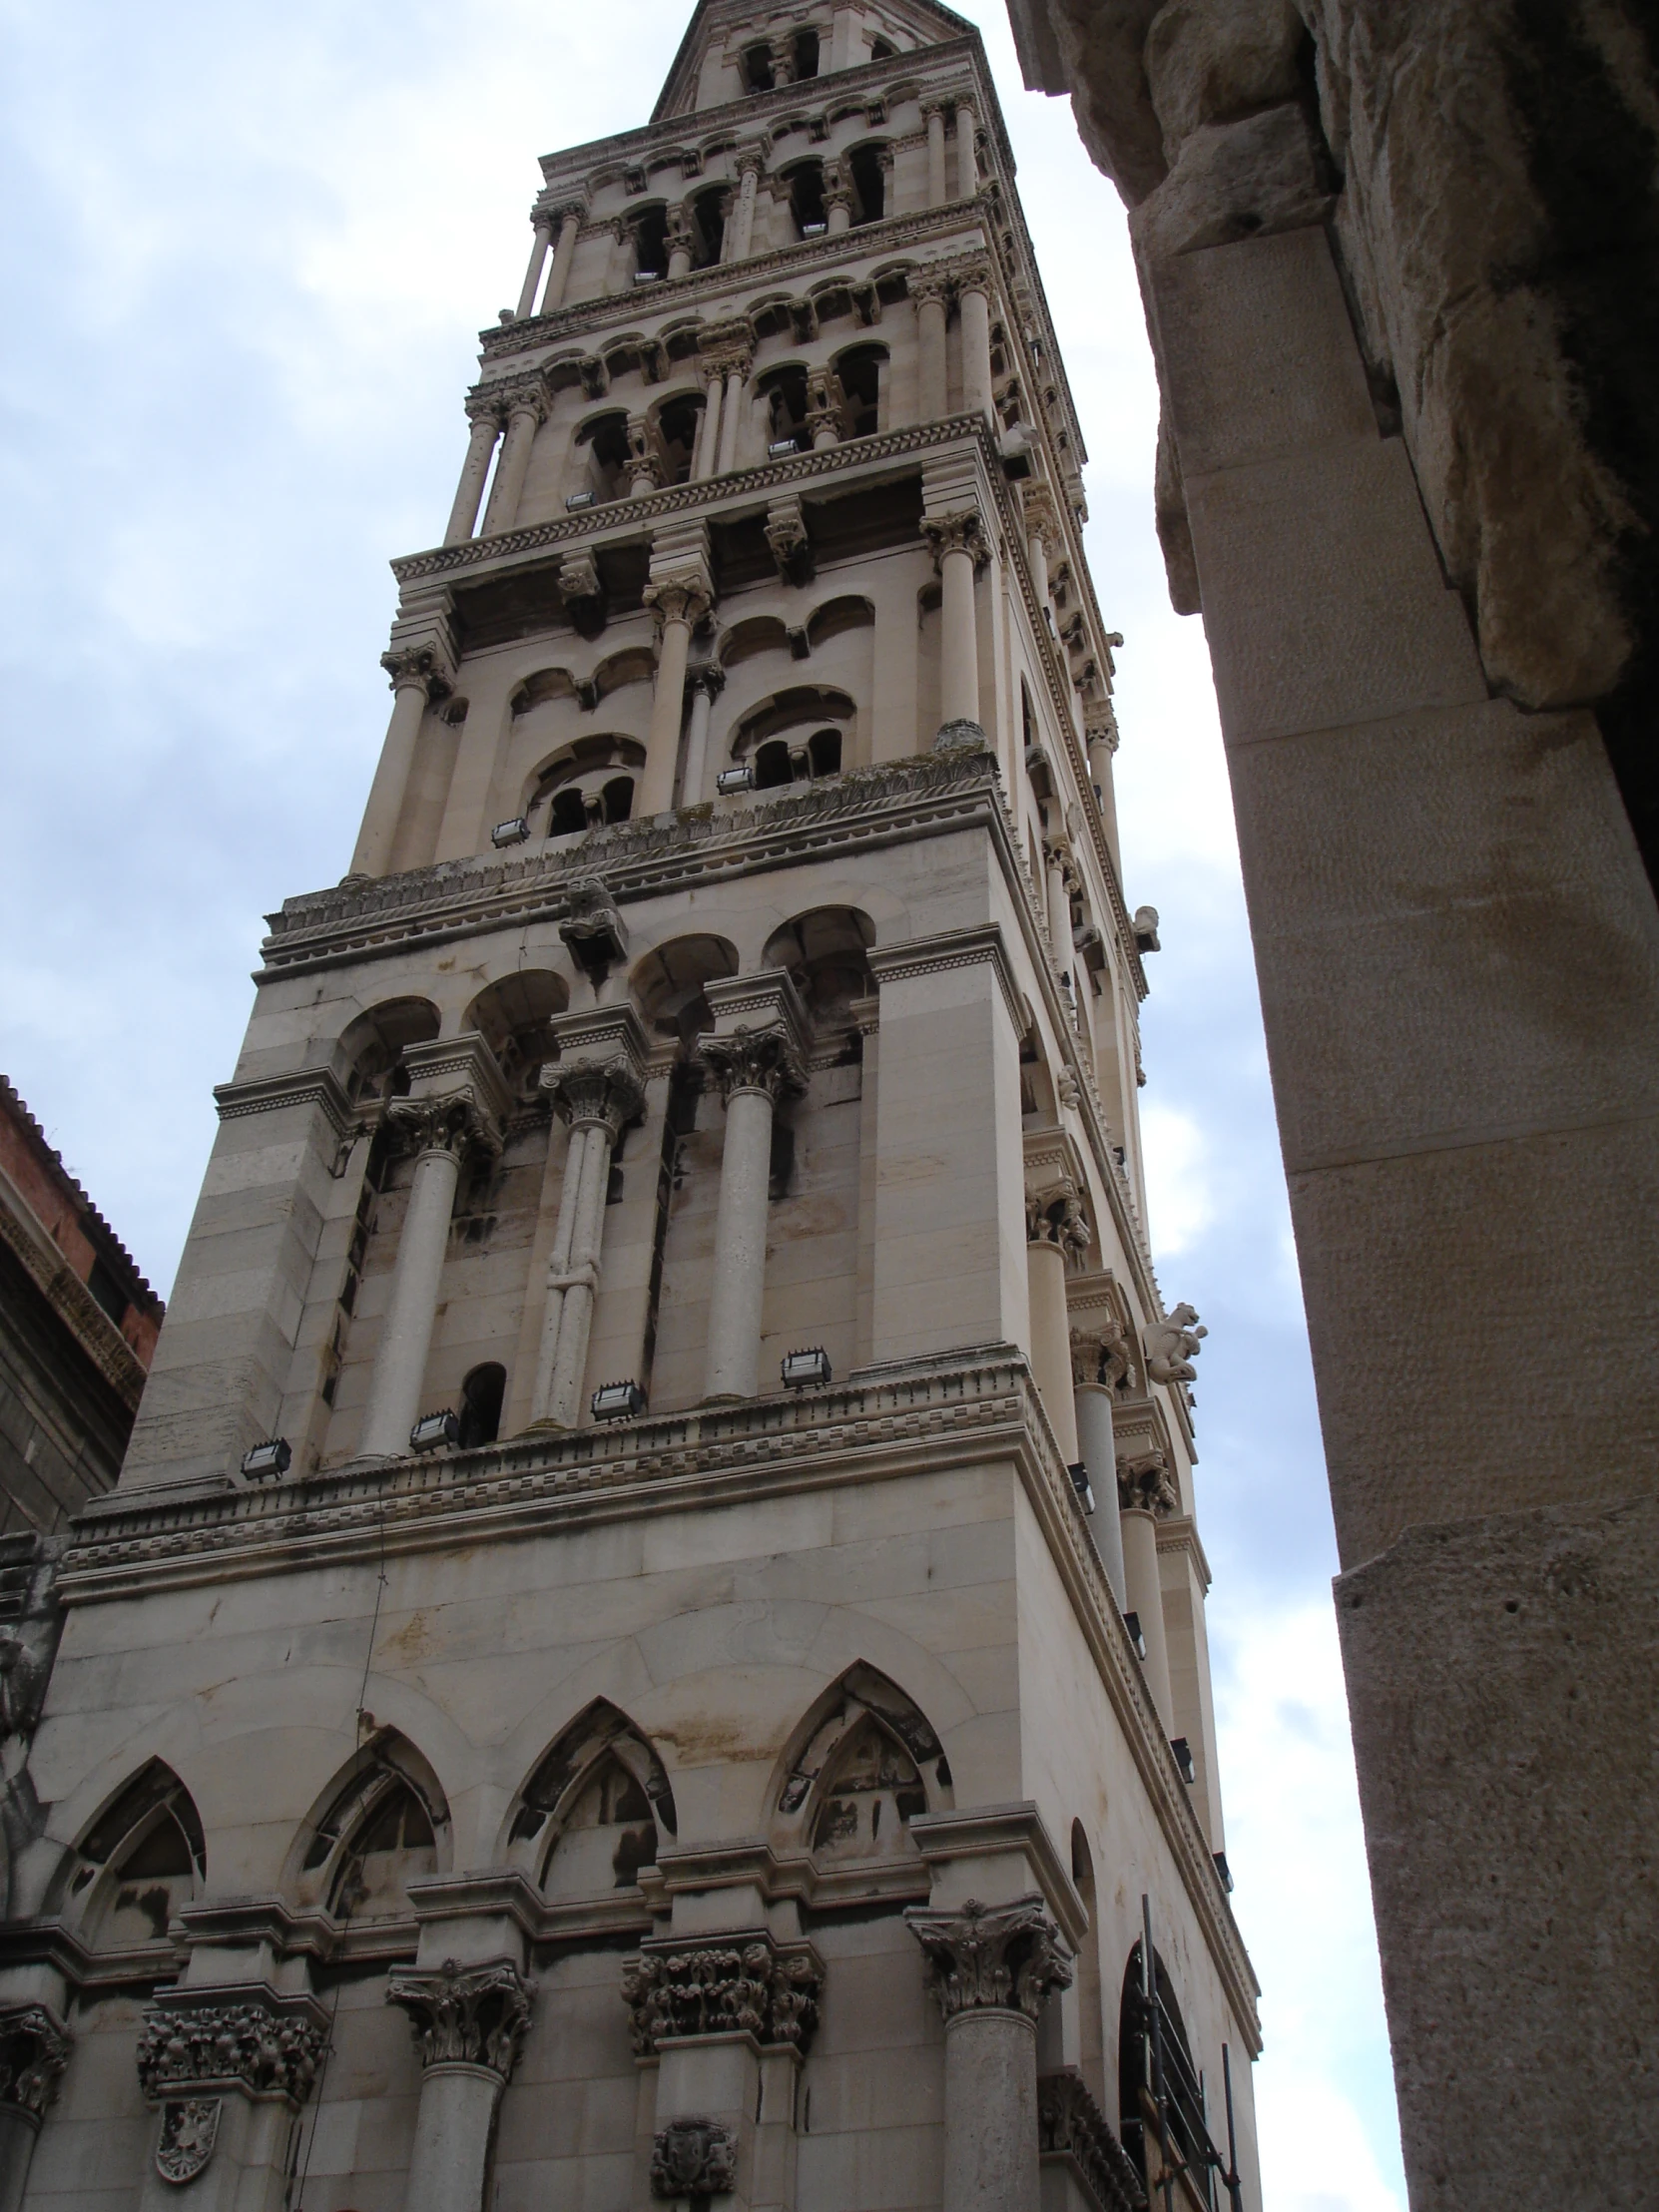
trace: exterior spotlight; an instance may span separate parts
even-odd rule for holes
[[[1121,1616],[1132,1646],[1138,1659],[1144,1663],[1147,1657],[1147,1648],[1138,1613],[1134,1611],[1127,1611]]]
[[[828,226],[826,222],[803,224],[801,234],[803,239],[819,237],[827,234]]]
[[[1171,1748],[1175,1761],[1184,1781],[1190,1786],[1195,1783],[1195,1769],[1189,1741],[1184,1736],[1171,1740]]]
[[[780,458],[795,454],[799,449],[798,439],[793,436],[771,442],[768,448],[769,458]]]
[[[419,1417],[410,1429],[410,1447],[417,1452],[426,1452],[454,1444],[458,1438],[459,1426],[458,1418],[452,1409],[445,1409]]]
[[[748,764],[741,764],[719,773],[716,780],[718,793],[722,796],[730,796],[751,790],[754,784],[753,770]]]
[[[1225,1853],[1219,1851],[1213,1854],[1214,1862],[1225,1892],[1230,1896],[1234,1893],[1235,1885]]]
[[[636,285],[651,283],[660,280],[661,273],[654,270],[636,270],[633,276],[633,280]]]
[[[596,504],[597,496],[596,492],[591,489],[568,495],[565,501],[567,512],[574,512],[590,508]]]
[[[521,816],[497,824],[492,830],[492,842],[495,847],[500,848],[527,841],[530,833],[528,821]]]
[[[287,1438],[276,1437],[258,1442],[242,1456],[241,1471],[247,1479],[259,1481],[284,1474],[290,1464],[291,1453]]]
[[[596,1420],[610,1420],[637,1417],[645,1412],[647,1403],[645,1394],[636,1382],[631,1379],[603,1384],[592,1393],[591,1411]]]
[[[823,1347],[794,1352],[786,1356],[781,1363],[781,1376],[786,1387],[802,1388],[817,1384],[827,1384],[832,1380],[831,1365]]]
[[[1086,1465],[1083,1461],[1069,1464],[1067,1470],[1079,1503],[1085,1514],[1092,1514],[1095,1510],[1095,1500]]]

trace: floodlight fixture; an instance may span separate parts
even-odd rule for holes
[[[1125,1611],[1121,1616],[1130,1641],[1138,1659],[1144,1663],[1147,1657],[1147,1646],[1137,1611]]]
[[[567,495],[565,502],[567,512],[581,511],[593,507],[597,501],[597,494],[592,488]]]
[[[718,793],[722,796],[731,796],[751,790],[754,786],[753,768],[746,763],[719,772],[716,780]]]
[[[1193,1757],[1189,1741],[1185,1736],[1171,1739],[1170,1747],[1183,1780],[1189,1785],[1193,1785],[1196,1779]]]
[[[636,1381],[629,1379],[603,1384],[592,1393],[591,1408],[595,1420],[611,1420],[637,1417],[645,1412],[647,1403],[645,1394]]]
[[[782,1381],[787,1387],[800,1388],[829,1383],[832,1379],[831,1365],[823,1347],[793,1352],[785,1356],[781,1364]]]
[[[459,1420],[453,1409],[447,1408],[421,1416],[411,1427],[409,1439],[411,1447],[415,1452],[427,1452],[452,1445],[458,1440]]]
[[[1085,1514],[1092,1514],[1095,1510],[1095,1499],[1086,1463],[1077,1462],[1068,1464],[1067,1471],[1079,1503]]]
[[[278,1436],[258,1442],[243,1455],[241,1465],[242,1474],[250,1480],[261,1481],[285,1473],[291,1461],[291,1451],[287,1438]]]
[[[526,841],[531,833],[527,818],[520,816],[496,824],[492,831],[492,843],[497,849]]]

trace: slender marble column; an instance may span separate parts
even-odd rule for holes
[[[1072,964],[1070,901],[1067,879],[1068,853],[1063,840],[1048,838],[1043,845],[1050,943],[1056,967],[1068,971]]]
[[[388,871],[424,714],[435,687],[441,684],[435,652],[428,648],[404,648],[381,656],[394,693],[392,713],[371,788],[349,873],[377,877]]]
[[[705,405],[699,430],[693,466],[693,480],[704,480],[716,472],[720,440],[724,371],[719,365],[705,365]]]
[[[670,281],[681,281],[692,273],[693,245],[688,215],[684,209],[677,209],[670,212],[667,227],[668,261],[667,276]]]
[[[531,316],[542,274],[550,248],[553,219],[551,213],[543,211],[534,217],[534,242],[516,311],[517,319],[525,319]]]
[[[963,410],[980,413],[994,424],[990,338],[990,272],[988,263],[972,262],[958,273],[957,283],[962,355]]]
[[[911,1908],[904,1917],[927,1957],[929,1983],[945,2024],[944,2163],[942,2212],[1039,2212],[1039,2186],[1035,2022],[1050,1991],[1070,1986],[1072,1967],[1040,1898],[1034,1895],[998,1908],[970,1900],[959,1914]]]
[[[673,804],[685,707],[685,685],[692,632],[710,608],[711,596],[705,580],[672,577],[647,586],[644,598],[656,615],[660,637],[656,683],[638,813],[643,820],[669,810]]]
[[[1050,1188],[1026,1196],[1028,1283],[1032,1372],[1066,1465],[1078,1460],[1066,1279],[1068,1266],[1088,1248],[1090,1226],[1069,1185]]]
[[[759,1386],[759,1353],[763,1315],[772,1140],[776,1100],[805,1088],[805,1073],[789,1030],[781,1023],[773,1027],[699,1039],[699,1053],[720,1087],[727,1112],[716,1230],[713,1284],[709,1316],[705,1397],[712,1399],[754,1396]]]
[[[1111,1390],[1096,1382],[1083,1382],[1075,1383],[1074,1400],[1078,1456],[1086,1468],[1097,1505],[1090,1526],[1119,1611],[1129,1610],[1120,1517],[1114,1506],[1116,1482],[1112,1400]]]
[[[515,1964],[505,1959],[478,1966],[460,1966],[452,1960],[437,1970],[395,1970],[387,1979],[387,2000],[407,2011],[422,2067],[421,2089],[404,2204],[405,2212],[481,2212],[496,2111],[529,2029],[532,1991]]]
[[[716,473],[724,475],[732,471],[736,463],[736,451],[749,366],[748,359],[741,359],[728,366],[721,412],[719,452]]]
[[[983,546],[983,529],[977,509],[968,509],[940,517],[923,519],[922,528],[933,544],[941,585],[940,732],[962,725],[982,733],[979,714],[979,680],[974,600],[974,574]]]
[[[416,1151],[416,1165],[393,1273],[390,1297],[372,1373],[359,1452],[363,1457],[393,1457],[408,1453],[410,1430],[421,1409],[420,1402],[461,1161],[476,1146],[495,1150],[499,1144],[492,1125],[470,1095],[394,1099],[387,1110],[390,1123]]]
[[[561,211],[559,238],[540,310],[543,315],[551,314],[563,304],[583,221],[583,209],[579,206],[573,206]]]
[[[484,486],[501,427],[499,416],[493,407],[480,408],[473,414],[468,448],[443,542],[446,546],[469,540],[473,535]]]
[[[946,203],[945,117],[942,107],[930,103],[925,111],[928,174],[927,205],[934,208]]]
[[[971,200],[977,195],[979,184],[975,144],[976,138],[976,119],[974,110],[970,104],[963,102],[956,107],[957,198],[961,200]]]
[[[828,235],[836,236],[847,234],[851,227],[851,195],[848,187],[841,185],[831,189],[826,196]]]
[[[513,529],[537,431],[546,414],[546,393],[538,380],[515,387],[507,398],[507,427],[480,534],[486,537]]]
[[[544,1067],[539,1086],[571,1129],[560,1211],[548,1276],[548,1292],[533,1405],[533,1419],[564,1427],[576,1426],[581,1417],[588,1349],[598,1287],[611,1156],[621,1129],[643,1106],[644,1087],[635,1057],[620,1053],[602,1062]]]
[[[694,807],[703,803],[713,702],[725,685],[726,673],[717,663],[690,670],[688,680],[691,698],[691,711],[680,799],[681,807]]]
[[[948,281],[941,272],[911,272],[908,281],[908,293],[916,308],[918,340],[918,402],[921,422],[939,421],[948,411],[948,387],[946,337],[946,310]]]
[[[832,446],[839,442],[839,416],[834,387],[830,371],[817,369],[809,376],[808,395],[808,417],[814,450]]]
[[[737,262],[748,258],[753,250],[754,226],[761,162],[757,151],[740,156],[741,179],[736,206],[728,227],[732,242],[731,261]]]
[[[1118,1461],[1117,1476],[1128,1610],[1137,1614],[1147,1653],[1143,1668],[1146,1684],[1167,1734],[1173,1730],[1173,1700],[1157,1546],[1157,1521],[1170,1516],[1179,1505],[1161,1450]]]

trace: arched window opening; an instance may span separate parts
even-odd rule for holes
[[[797,917],[768,939],[762,965],[788,969],[821,1028],[833,1028],[849,1019],[848,1002],[868,995],[872,987],[866,955],[876,933],[868,916],[857,909],[824,906]]]
[[[912,1851],[908,1826],[916,1816],[951,1805],[949,1770],[937,1737],[913,1701],[877,1671],[861,1663],[851,1668],[810,1715],[799,1734],[778,1795],[775,1820],[779,1840],[804,1840],[823,1864],[887,1858]]]
[[[825,729],[815,734],[809,742],[808,750],[812,774],[816,779],[839,774],[841,764],[841,733],[835,729]]]
[[[391,1732],[384,1732],[356,1758],[322,1803],[323,1810],[305,1823],[295,1844],[289,1885],[301,1908],[323,1907],[337,1919],[358,1922],[409,1918],[413,1914],[407,1883],[444,1870],[450,1819],[441,1788],[429,1766],[408,1743]]]
[[[666,483],[677,484],[689,481],[703,414],[703,401],[692,395],[687,395],[665,402],[657,415],[657,426],[663,454]]]
[[[464,1026],[481,1032],[509,1081],[522,1093],[533,1089],[536,1073],[557,1051],[551,1021],[569,1005],[569,988],[563,977],[549,970],[519,969],[490,985],[474,999],[464,1018]]]
[[[588,828],[588,817],[582,793],[574,789],[565,789],[553,797],[549,825],[549,834],[554,836],[585,833]]]
[[[410,1045],[436,1038],[441,1023],[437,1008],[425,998],[399,998],[368,1009],[346,1028],[336,1050],[335,1064],[352,1104],[368,1096],[386,1096],[393,1090],[404,1050]]]
[[[380,1794],[343,1855],[330,1893],[329,1910],[336,1919],[362,1921],[404,1917],[412,1911],[406,1883],[437,1872],[436,1838],[426,1806],[407,1782],[400,1780]]]
[[[661,1839],[677,1833],[672,1787],[656,1751],[617,1708],[600,1699],[571,1725],[542,1760],[526,1786],[509,1828],[508,1851],[513,1863],[534,1867],[542,1890],[548,1898],[573,1899],[637,1885],[641,1869],[656,1865]]]
[[[1203,2088],[1165,1962],[1154,1947],[1151,2002],[1143,1985],[1143,1943],[1136,1941],[1125,1972],[1120,2017],[1119,2078],[1122,2144],[1146,2180],[1149,2204],[1164,2168],[1162,2137],[1166,2131],[1171,2162],[1183,2167],[1205,2206],[1214,2206],[1215,2196]]]
[[[761,790],[775,789],[791,783],[794,779],[794,771],[789,748],[782,740],[775,740],[760,747],[755,756],[754,769],[754,788]]]
[[[694,935],[675,939],[644,956],[631,976],[633,994],[644,1021],[657,1035],[678,1038],[689,1046],[698,1034],[713,1027],[713,1017],[703,989],[707,981],[737,974],[739,962],[736,948],[727,940],[711,935]]]
[[[633,220],[632,227],[636,253],[636,273],[641,276],[665,277],[668,270],[667,213],[665,206],[659,205],[640,212]]]
[[[730,187],[716,184],[697,194],[691,204],[694,267],[700,268],[718,264],[723,253],[727,204]]]
[[[770,371],[758,380],[757,390],[767,409],[769,447],[776,447],[788,443],[803,448],[809,441],[807,431],[808,403],[808,372],[803,364],[791,364]]]
[[[910,1820],[927,1810],[926,1794],[915,1762],[901,1745],[866,1714],[844,1740],[822,1790],[822,1802],[812,1835],[813,1849],[822,1862],[834,1863],[887,1855],[900,1846]]]
[[[610,826],[627,822],[631,817],[635,785],[632,777],[618,777],[603,785],[601,796],[605,823]]]
[[[768,43],[759,43],[747,49],[742,56],[742,71],[746,90],[752,94],[773,90],[776,82],[772,50]]]
[[[490,1363],[473,1369],[463,1381],[458,1443],[463,1450],[491,1444],[498,1439],[506,1382],[506,1371],[500,1364]]]
[[[599,503],[609,503],[627,495],[630,487],[630,459],[626,412],[619,410],[592,418],[577,430],[574,449],[579,477],[576,489],[593,489]]]
[[[533,823],[539,807],[547,806],[546,834],[551,837],[586,833],[590,829],[631,819],[635,776],[644,763],[644,749],[637,741],[614,734],[597,733],[566,748],[542,769],[523,811]],[[596,675],[594,691],[603,689],[603,670]]]
[[[853,348],[838,357],[834,365],[845,397],[845,411],[848,436],[873,435],[880,426],[880,390],[887,357],[885,348],[877,345],[866,345]]]
[[[873,63],[895,57],[897,49],[890,40],[878,36],[871,41],[870,59]]]
[[[111,1949],[164,1940],[178,1911],[196,1899],[206,1876],[206,1846],[201,1821],[189,1791],[165,1762],[152,1760],[93,1826],[66,1868],[68,1899],[86,1898],[83,1936],[92,1948]]]
[[[786,176],[789,193],[789,202],[799,238],[821,235],[828,228],[828,214],[825,201],[824,162],[815,159],[798,163]]]
[[[886,180],[881,147],[878,143],[867,143],[851,150],[846,160],[855,198],[853,228],[881,220],[885,213]]]
[[[855,716],[852,700],[847,695],[830,687],[802,686],[789,688],[751,710],[734,733],[731,750],[734,761],[754,757],[757,787],[791,781],[796,774],[811,774],[809,747],[815,731],[822,738],[827,724],[835,724],[842,741],[842,760],[848,757],[846,729]],[[761,755],[774,739],[786,739],[785,755],[791,764],[788,776],[777,768],[775,755],[767,777],[762,775]],[[821,745],[820,757],[828,757]],[[793,760],[799,754],[799,767]]]
[[[819,75],[821,57],[821,43],[819,31],[810,28],[798,32],[794,42],[794,80],[799,82],[815,78]]]

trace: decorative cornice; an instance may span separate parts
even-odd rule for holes
[[[356,1133],[359,1118],[338,1079],[329,1068],[310,1068],[216,1086],[213,1093],[220,1120],[227,1121],[297,1107],[315,1107],[322,1111],[337,1139]]]
[[[71,1333],[94,1368],[127,1406],[135,1412],[145,1385],[146,1370],[115,1324],[111,1321],[57,1247],[35,1238],[12,1208],[0,1202],[0,1243],[17,1261]]]
[[[1015,979],[1000,925],[993,922],[943,932],[927,937],[869,948],[865,962],[879,984],[970,966],[991,965],[1016,1035],[1023,1037],[1030,1023],[1030,1010]]]

